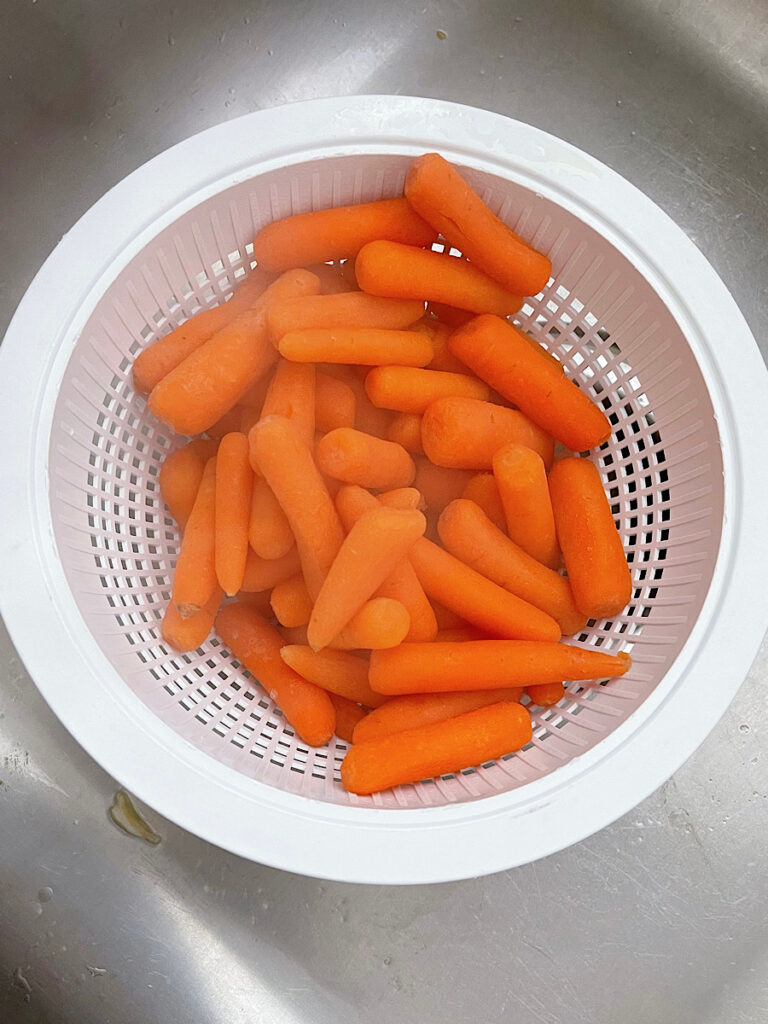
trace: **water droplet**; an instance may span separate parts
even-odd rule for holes
[[[169,34],[167,38],[167,43],[169,47],[170,47],[174,46],[175,42],[175,37],[171,34]]]
[[[749,733],[750,729],[749,725],[745,723],[744,723],[739,726],[739,731],[742,733]]]
[[[392,961],[392,956],[388,955],[383,958],[383,963],[386,967],[387,966],[391,965]]]
[[[630,133],[631,137],[636,137],[636,133],[637,134],[635,130],[632,130]]]
[[[272,49],[268,49],[267,51],[267,55],[272,56],[274,51]]]
[[[44,903],[48,902],[52,899],[53,895],[53,889],[49,886],[44,886],[39,890],[38,895],[38,899],[40,903]]]
[[[621,99],[617,99],[616,102],[616,106],[618,107],[622,106],[622,101]]]
[[[248,25],[250,22],[250,18],[247,14],[244,18],[244,24]]]
[[[437,38],[442,41],[446,39],[447,38],[447,34],[442,30],[437,30],[436,33]]]
[[[230,95],[235,95],[236,90],[235,89],[234,87],[230,87],[228,91]]]

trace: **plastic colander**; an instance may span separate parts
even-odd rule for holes
[[[1,352],[3,471],[0,600],[12,637],[44,697],[68,729],[104,768],[149,805],[192,832],[248,858],[308,874],[362,882],[427,882],[479,875],[533,860],[583,838],[630,809],[679,767],[717,722],[749,668],[766,625],[764,515],[768,478],[758,424],[768,405],[765,368],[746,323],[722,282],[692,243],[649,199],[600,162],[535,128],[483,111],[423,98],[363,97],[310,102],[252,114],[205,131],[157,157],[111,190],[65,236],[35,278],[15,315]],[[310,750],[300,742],[268,697],[214,637],[191,655],[171,651],[159,634],[180,539],[157,491],[160,461],[179,441],[150,416],[131,386],[131,363],[139,350],[200,309],[223,301],[249,267],[252,236],[265,222],[296,212],[399,195],[411,157],[435,149],[455,164],[503,220],[552,258],[554,278],[514,319],[562,359],[570,376],[605,408],[615,428],[611,440],[594,453],[633,569],[635,593],[624,614],[589,626],[573,643],[632,654],[635,666],[627,676],[603,685],[572,683],[558,707],[534,710],[534,739],[525,749],[494,762],[364,799],[349,795],[338,781],[345,743]]]

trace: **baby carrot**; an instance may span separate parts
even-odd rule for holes
[[[439,322],[449,327],[454,329],[466,323],[473,318],[473,313],[448,304],[431,302],[427,308],[429,313],[433,314],[437,318]]]
[[[275,275],[258,268],[251,271],[235,291],[229,301],[210,309],[203,310],[140,353],[134,362],[133,371],[133,381],[137,391],[146,395],[172,370],[205,342],[238,316],[259,303],[259,299],[275,279]]]
[[[227,596],[235,595],[242,585],[248,551],[248,539],[253,473],[249,463],[247,436],[234,432],[225,435],[219,446],[216,462],[215,525],[215,564],[217,580]]]
[[[314,604],[308,628],[309,644],[315,651],[327,646],[372,595],[401,561],[426,528],[426,521],[422,513],[414,510],[406,511],[378,507],[363,514],[352,526],[328,572]]]
[[[303,442],[294,424],[283,417],[271,416],[261,420],[252,430],[250,436],[251,450],[264,477],[272,489],[288,520],[295,538],[304,578],[310,595],[315,599],[344,538],[344,532],[333,502],[311,452]]]
[[[408,298],[442,302],[452,302],[475,313],[494,313],[505,317],[519,311],[523,303],[519,294],[510,293],[475,266],[460,258],[395,242],[383,241],[371,241],[360,250],[355,263],[356,276],[363,291],[376,295],[404,299]]]
[[[433,463],[441,466],[476,470],[491,469],[494,452],[508,443],[515,443],[536,450],[548,468],[552,463],[554,448],[552,439],[522,412],[471,398],[449,397],[439,399],[427,408],[422,420],[422,442],[427,455]]]
[[[332,295],[345,293],[355,290],[356,286],[345,279],[338,264],[314,263],[304,268],[318,277],[321,285],[320,295]]]
[[[377,495],[377,500],[383,505],[390,508],[409,509],[414,509],[423,510],[423,503],[421,493],[414,487],[401,487],[382,492]]]
[[[383,597],[375,597],[367,601],[330,645],[331,649],[346,650],[373,650],[386,649],[398,646],[407,636],[410,626],[410,617],[404,605],[399,600]]]
[[[414,485],[421,494],[427,508],[431,510],[440,510],[447,504],[462,494],[469,481],[471,474],[467,471],[459,469],[447,468],[436,465],[426,458],[418,458],[416,462],[416,475],[414,481]]]
[[[503,702],[476,709],[460,716],[354,744],[342,762],[341,773],[342,784],[348,790],[359,795],[367,795],[399,785],[454,772],[495,759],[506,753],[519,749],[531,740],[532,728],[529,714],[519,703]]]
[[[169,602],[165,610],[161,627],[161,634],[166,643],[177,651],[184,652],[196,650],[202,645],[211,631],[223,594],[221,588],[216,586],[207,603],[189,618],[182,618],[173,602]]]
[[[480,640],[461,643],[403,644],[394,650],[374,652],[371,657],[369,683],[375,691],[386,695],[419,692],[442,692],[536,685],[545,682],[598,679],[623,676],[632,665],[628,654],[609,655],[594,649],[588,650],[560,643],[510,640]]]
[[[215,506],[216,484],[216,456],[206,463],[193,508],[186,525],[178,557],[173,583],[172,600],[182,618],[186,619],[197,613],[206,605],[217,586],[215,566]]]
[[[421,415],[406,413],[399,413],[391,422],[387,428],[386,439],[401,445],[412,455],[424,454],[421,442]]]
[[[282,660],[280,653],[283,643],[282,637],[267,621],[251,609],[236,602],[226,606],[217,615],[215,624],[218,635],[234,656],[260,683],[279,707],[300,738],[309,746],[319,746],[327,743],[333,733],[335,725],[335,711],[326,692],[303,679]]]
[[[240,424],[242,419],[243,410],[239,403],[226,412],[213,424],[205,430],[207,437],[216,441],[220,441],[225,435],[234,431],[239,431]]]
[[[562,682],[554,682],[552,683],[545,683],[526,687],[526,691],[530,699],[532,704],[540,706],[551,706],[557,704],[562,698],[564,694],[564,687]]]
[[[282,275],[263,295],[264,305],[241,314],[206,341],[158,383],[150,394],[148,403],[151,413],[181,434],[195,434],[206,430],[238,402],[239,398],[263,376],[276,360],[275,349],[268,340],[265,309],[279,297],[316,293],[319,287],[317,278],[305,271],[299,270]]]
[[[419,367],[425,366],[433,358],[433,349],[430,339],[421,332],[375,328],[315,328],[301,331],[293,331],[282,336],[278,345],[280,353],[287,359],[298,362],[313,362],[346,363],[360,365],[373,365],[392,364]]]
[[[449,630],[469,628],[477,628],[475,627],[470,627],[468,622],[452,610],[433,600],[432,605],[439,631],[442,632]]]
[[[383,704],[385,699],[371,689],[368,683],[368,660],[345,651],[331,650],[313,651],[311,647],[298,645],[286,645],[281,650],[282,659],[300,675],[310,682],[338,695],[373,708]]]
[[[555,533],[555,526],[544,463],[540,456],[530,448],[509,444],[498,450],[493,456],[493,471],[504,508],[508,536],[521,548],[540,562],[553,570],[559,568],[561,557]]]
[[[256,476],[253,482],[248,534],[250,545],[256,555],[263,559],[278,559],[286,555],[295,544],[295,539],[288,519],[269,485],[262,477]]]
[[[611,435],[611,426],[604,412],[562,372],[544,352],[531,345],[527,336],[515,326],[495,316],[479,316],[452,334],[449,343],[451,351],[505,398],[514,404],[536,424],[573,451],[585,451],[604,442]]]
[[[385,701],[355,729],[354,742],[361,743],[365,741],[446,720],[487,705],[506,701],[519,702],[523,692],[522,688],[498,688],[482,691],[461,691],[445,694],[411,694],[391,698]]]
[[[453,166],[437,153],[427,153],[415,159],[406,178],[405,195],[415,210],[466,257],[509,290],[522,295],[535,295],[545,287],[551,274],[551,263],[549,259],[526,243],[496,216]]]
[[[248,607],[257,612],[268,620],[272,618],[273,614],[272,608],[270,602],[270,591],[260,591],[248,592],[241,590],[237,596],[238,603]]]
[[[338,695],[330,693],[330,697],[336,713],[336,722],[335,733],[338,738],[350,744],[353,742],[353,733],[356,726],[367,714],[366,710],[356,703]]]
[[[404,413],[422,414],[430,404],[440,398],[455,396],[487,400],[490,393],[488,386],[473,376],[421,368],[397,366],[382,366],[372,369],[367,375],[365,381],[366,392],[374,405]]]
[[[449,350],[448,341],[454,329],[441,322],[433,320],[428,322],[426,318],[421,322],[425,331],[430,336],[434,353],[432,360],[428,363],[428,368],[433,370],[466,374],[468,368]],[[475,314],[466,314],[471,319]]]
[[[565,458],[553,467],[549,483],[557,532],[575,602],[580,611],[591,618],[602,619],[618,614],[630,601],[632,594],[632,579],[620,538],[596,467],[585,458]]]
[[[279,631],[284,641],[284,645],[298,645],[307,646],[307,627],[305,625],[296,627],[280,627]]]
[[[414,323],[424,314],[424,301],[384,298],[370,295],[363,292],[347,292],[343,294],[308,296],[272,305],[266,317],[271,338],[276,342],[287,333],[318,328],[379,328],[396,330],[403,329]]]
[[[317,465],[323,473],[348,483],[376,489],[389,489],[411,485],[416,471],[413,460],[402,446],[350,428],[339,428],[328,433],[318,442],[316,450]]]
[[[506,531],[506,521],[504,508],[496,481],[492,473],[479,473],[471,477],[462,493],[461,497],[472,501],[479,506],[491,522],[502,531]]]
[[[272,591],[270,599],[270,604],[275,616],[280,624],[291,628],[308,624],[312,610],[312,603],[302,576],[297,575],[276,585]]]
[[[354,257],[366,243],[375,239],[390,239],[418,246],[430,244],[434,240],[435,232],[401,197],[292,215],[265,225],[254,238],[253,256],[259,265],[269,270],[286,270],[293,267]]]
[[[563,633],[567,635],[577,633],[585,627],[587,618],[576,606],[568,580],[539,562],[528,554],[498,529],[475,503],[466,499],[450,502],[441,515],[438,526],[440,538],[446,549],[463,562],[495,583],[552,616],[558,623]]]
[[[355,397],[355,421],[353,425],[356,429],[380,438],[385,438],[389,426],[394,418],[394,414],[389,411],[376,408],[371,402],[366,393],[363,380],[357,375],[352,367],[338,367],[350,371],[345,381],[354,393]]]
[[[305,444],[310,448],[314,447],[315,425],[315,368],[314,364],[294,363],[281,358],[278,363],[267,392],[261,414],[262,419],[272,415],[282,416],[292,421]]]
[[[217,442],[198,439],[168,454],[162,464],[159,474],[160,493],[172,516],[182,532],[192,510],[207,459],[216,454]]]
[[[316,374],[315,399],[315,428],[323,434],[340,427],[355,427],[356,404],[355,393],[349,385],[342,381],[319,371]]]
[[[488,639],[490,635],[474,626],[464,625],[466,626],[440,630],[435,638],[436,642],[465,642],[473,640]]]
[[[248,551],[241,590],[248,593],[270,590],[278,584],[296,575],[300,570],[300,562],[297,550],[294,546],[283,557],[272,559],[262,559],[251,550]]]

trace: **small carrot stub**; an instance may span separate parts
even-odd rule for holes
[[[427,595],[454,611],[468,622],[492,635],[525,640],[557,641],[561,634],[558,624],[551,616],[492,582],[437,545],[422,537],[411,547],[409,559]]]
[[[428,369],[398,366],[381,366],[373,369],[367,374],[365,382],[366,392],[374,405],[403,413],[422,414],[430,404],[440,398],[455,396],[487,400],[490,393],[487,385],[473,376]]]
[[[294,363],[280,358],[266,394],[261,414],[261,419],[272,415],[281,416],[292,421],[305,444],[310,448],[314,445],[315,427],[316,376],[315,365]]]
[[[369,681],[374,691],[388,695],[421,692],[444,692],[538,685],[544,682],[561,682],[565,680],[588,680],[623,676],[631,666],[630,656],[623,652],[615,656],[595,650],[587,650],[560,643],[510,640],[479,640],[461,643],[402,644],[395,650],[374,652],[371,657]]]
[[[271,338],[276,342],[287,333],[318,328],[379,328],[397,330],[403,329],[414,323],[424,314],[423,301],[384,298],[361,292],[348,292],[341,294],[325,294],[286,301],[272,306],[267,314],[267,322]]]
[[[450,503],[441,513],[438,529],[441,541],[449,552],[479,573],[553,617],[565,635],[577,633],[586,625],[587,618],[576,606],[568,580],[542,564],[520,548],[493,524],[478,505],[468,499],[460,499]]]
[[[253,257],[260,266],[268,270],[287,270],[293,267],[353,258],[366,243],[375,239],[389,239],[417,246],[430,244],[434,240],[435,232],[413,209],[403,198],[397,198],[333,208],[294,215],[273,222],[263,227],[254,238]]]
[[[281,650],[282,659],[302,677],[328,691],[372,708],[378,707],[386,701],[382,696],[371,689],[368,683],[368,660],[345,651],[333,650],[313,651],[311,647],[299,645],[286,645]]]
[[[207,460],[216,454],[217,443],[212,440],[198,439],[168,454],[162,463],[159,474],[160,493],[172,516],[183,532],[192,510]]]
[[[565,692],[563,683],[559,682],[545,683],[526,687],[526,692],[530,699],[532,704],[540,706],[552,706],[558,703],[563,697]]]
[[[341,427],[355,427],[356,400],[354,391],[349,385],[342,381],[318,371],[316,375],[315,398],[315,428],[322,433],[326,433]]]
[[[208,602],[218,585],[215,567],[215,511],[216,489],[216,457],[207,461],[195,501],[185,529],[177,561],[173,584],[172,600],[181,618],[189,618],[199,612]]]
[[[490,470],[495,452],[506,444],[513,443],[531,448],[539,454],[547,467],[551,466],[554,453],[554,445],[552,438],[520,411],[471,398],[447,397],[433,402],[424,413],[422,420],[422,441],[425,452],[431,461],[440,466],[476,470]]]
[[[522,688],[497,688],[483,691],[460,691],[448,694],[411,694],[387,699],[368,716],[365,725],[361,724],[355,729],[354,742],[359,743],[452,718],[484,706],[505,701],[519,702],[524,692]]]
[[[462,493],[461,497],[472,501],[479,506],[491,522],[501,531],[506,531],[506,519],[503,505],[496,481],[492,473],[479,473],[471,477]]]
[[[294,547],[295,539],[288,519],[269,485],[263,477],[257,476],[253,481],[249,522],[249,543],[255,554],[263,559],[269,560],[282,558]]]
[[[219,446],[216,462],[215,535],[215,565],[218,582],[228,597],[238,593],[242,583],[248,551],[248,536],[253,478],[248,456],[248,441],[246,436],[238,432],[225,435]]]
[[[419,455],[424,453],[421,441],[421,415],[406,413],[400,413],[390,423],[386,431],[386,439],[402,446],[412,455]]]
[[[422,513],[414,510],[406,511],[378,507],[363,514],[352,526],[328,572],[314,604],[308,628],[309,643],[313,649],[318,650],[328,645],[376,591],[401,561],[426,528],[426,520]]]
[[[498,218],[452,165],[437,153],[428,153],[414,159],[406,179],[405,196],[416,211],[466,257],[509,290],[522,295],[535,295],[545,287],[551,274],[551,263],[549,258],[532,247],[517,235]]]
[[[279,633],[263,618],[251,609],[236,602],[225,606],[216,617],[216,629],[223,642],[243,665],[260,683],[276,703],[302,740],[312,747],[326,744],[333,734],[335,726],[335,712],[329,697],[325,691],[308,682],[291,669],[280,656],[283,640]]]
[[[604,412],[561,371],[543,351],[530,344],[530,339],[521,330],[498,316],[478,316],[453,333],[448,344],[451,351],[485,381],[541,428],[573,451],[585,451],[604,442],[611,435],[611,426]]]
[[[300,571],[301,566],[297,549],[293,546],[288,553],[280,558],[270,559],[263,559],[258,556],[250,549],[247,554],[245,569],[240,590],[249,593],[269,590],[296,575]]]
[[[353,742],[354,729],[361,720],[365,718],[367,714],[366,710],[356,703],[332,693],[328,693],[336,713],[336,722],[335,733],[338,738],[350,744]]]
[[[412,483],[416,472],[413,460],[406,450],[400,445],[374,437],[361,431],[349,428],[340,428],[326,434],[319,442],[316,449],[317,465],[323,473],[347,483],[375,489],[389,489],[408,486]]]
[[[378,596],[366,602],[329,646],[333,649],[350,651],[361,650],[381,650],[395,647],[402,643],[408,634],[410,627],[410,617],[407,610],[400,600]]]
[[[616,615],[628,604],[632,596],[632,578],[618,531],[596,467],[585,458],[567,458],[557,462],[550,475],[549,485],[557,533],[575,602],[580,611],[591,618],[601,619]]]
[[[341,778],[345,789],[359,795],[367,795],[399,785],[458,771],[496,758],[526,745],[531,739],[532,729],[529,713],[518,703],[505,702],[489,705],[466,713],[457,717],[354,744],[342,763]]]
[[[161,626],[161,634],[166,643],[179,652],[186,652],[198,649],[210,634],[223,594],[221,587],[216,587],[205,606],[188,618],[182,618],[173,602],[169,602],[165,610]]]
[[[553,570],[558,568],[561,560],[548,486],[546,469],[540,456],[531,449],[512,444],[499,449],[493,456],[493,472],[504,509],[508,536],[520,547],[538,561]]]
[[[390,508],[423,510],[423,505],[422,496],[416,487],[401,487],[382,492],[377,495],[377,499],[379,503]]]
[[[378,240],[370,242],[361,249],[356,259],[355,270],[358,282],[363,291],[379,296],[445,302],[452,301],[475,313],[493,313],[506,316],[519,312],[523,298],[506,290],[476,267],[457,257],[390,241]]]
[[[375,328],[317,328],[287,333],[279,341],[279,351],[287,359],[297,362],[324,362],[374,366],[388,364],[417,367],[426,366],[434,356],[430,338],[418,331],[390,330]]]
[[[276,618],[281,625],[292,628],[308,624],[312,610],[312,602],[302,576],[297,575],[276,585],[271,593],[270,604]]]

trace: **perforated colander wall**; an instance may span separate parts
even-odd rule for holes
[[[534,710],[534,739],[526,749],[480,768],[361,800],[346,793],[337,781],[345,743],[310,750],[300,743],[267,696],[215,638],[193,654],[176,654],[161,640],[160,627],[180,538],[159,497],[157,479],[162,458],[179,441],[151,418],[130,384],[131,363],[139,350],[200,309],[225,300],[250,262],[250,241],[261,224],[289,213],[401,193],[408,157],[354,155],[298,164],[239,184],[202,203],[156,237],[120,274],[97,305],[75,346],[58,399],[50,443],[51,502],[57,544],[74,599],[95,639],[127,684],[166,724],[212,757],[276,787],[329,801],[411,807],[474,799],[516,787],[549,772],[598,743],[632,713],[663,676],[683,644],[699,612],[711,577],[722,522],[722,464],[716,425],[702,374],[677,324],[649,285],[611,245],[571,214],[515,184],[487,174],[464,171],[493,209],[513,228],[552,256],[554,278],[542,294],[527,302],[516,320],[563,360],[570,375],[603,405],[614,426],[613,438],[592,456],[601,471],[633,570],[635,589],[630,607],[614,620],[590,624],[575,644],[632,652],[634,667],[628,675],[607,685],[571,684],[559,707]]]

